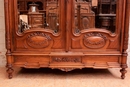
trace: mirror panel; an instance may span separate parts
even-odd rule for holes
[[[56,34],[59,30],[59,13],[60,15],[59,11],[60,13],[59,8],[60,8],[59,5],[59,0],[34,0],[36,1],[32,0],[17,0],[18,14],[18,32],[22,33],[28,30],[35,29],[48,29],[53,30]]]
[[[74,5],[75,11],[74,19],[75,25],[74,23],[75,27],[75,33],[79,33],[81,30],[86,29],[96,28],[99,29],[104,29],[108,30],[113,33],[117,30],[115,30],[116,28],[116,5],[117,1],[115,0],[74,0],[75,4],[74,3],[75,7]]]

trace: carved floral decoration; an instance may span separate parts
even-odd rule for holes
[[[48,46],[49,46],[49,40],[51,40],[51,38],[48,34],[37,32],[36,33],[32,33],[28,35],[26,41],[29,46],[33,48],[44,48]]]
[[[85,46],[89,48],[94,48],[92,49],[96,48],[94,49],[98,48],[101,48],[105,46],[106,44],[107,37],[104,35],[103,34],[94,32],[95,33],[88,33],[85,35],[84,36],[83,42]]]
[[[57,58],[52,58],[52,62],[75,62],[73,63],[81,62],[81,58],[67,58],[65,57],[61,58],[55,57]]]

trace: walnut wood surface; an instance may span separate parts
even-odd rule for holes
[[[112,2],[112,0],[101,0],[104,2],[99,2],[98,8],[94,7],[91,8],[90,0],[86,0],[87,2],[80,0],[22,0],[4,0],[5,8],[5,13],[6,35],[6,47],[7,51],[6,55],[7,61],[7,67],[8,77],[12,79],[13,75],[14,67],[37,68],[46,67],[54,69],[59,69],[63,71],[70,71],[75,69],[90,68],[100,69],[117,68],[121,68],[121,74],[122,72],[121,78],[124,80],[127,66],[126,62],[127,58],[128,39],[129,15],[129,6],[130,0],[114,0],[117,2]],[[26,14],[29,18],[29,24],[32,26],[29,30],[19,31],[18,25],[20,24],[18,19],[20,14]],[[28,4],[32,1],[37,4],[40,2],[38,9],[40,10],[36,13],[29,13],[29,8]],[[104,8],[104,6],[110,4],[110,8]],[[116,9],[112,7],[116,5]]]

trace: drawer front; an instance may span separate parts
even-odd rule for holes
[[[29,24],[30,24],[32,28],[41,27],[43,27],[44,23],[44,22],[43,18],[44,20],[43,14],[35,14],[37,15],[31,14],[33,15],[29,15]]]
[[[70,56],[72,57],[68,56],[55,56],[53,57],[52,55],[50,62],[50,68],[55,69],[60,69],[62,71],[67,71],[65,72],[71,71],[75,69],[80,69],[84,68],[84,64],[82,62],[82,57],[78,56],[72,56],[74,57]]]
[[[84,62],[85,67],[96,68],[102,68],[100,69],[105,68],[107,69],[108,68],[114,68],[112,67],[117,68],[121,67],[120,66],[121,61],[121,57],[119,56],[106,56],[108,55],[104,56],[102,55],[98,55],[96,56],[84,56],[82,60],[83,64]]]
[[[41,17],[33,17],[32,20],[32,24],[36,24],[34,25],[39,24],[43,24],[43,18]]]
[[[62,57],[60,56],[56,56],[58,57],[51,57],[50,64],[51,65],[60,65],[67,66],[70,65],[68,66],[73,65],[82,65],[82,57],[70,57],[66,56]]]
[[[119,56],[51,56],[47,55],[49,56],[16,56],[12,57],[14,58],[14,65],[16,66],[28,68],[34,68],[47,67],[59,69],[68,69],[69,67],[70,71],[72,69],[82,68],[80,69],[85,68],[105,68],[120,67],[121,59],[121,57]]]
[[[14,56],[14,66],[16,66],[28,68],[34,68],[47,67],[49,66],[50,58],[49,56]]]

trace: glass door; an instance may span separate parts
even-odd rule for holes
[[[59,32],[59,26],[60,22],[59,24],[60,19],[59,21],[60,15],[59,16],[60,12],[60,8],[59,6],[60,0],[17,0],[18,16],[18,31],[19,33],[23,33],[30,30],[39,29],[43,29],[43,30],[45,29],[52,30],[52,32],[57,33]]]
[[[31,50],[32,51],[39,49],[43,51],[41,52],[48,52],[61,50],[64,51],[65,49],[65,12],[66,11],[62,9],[65,9],[65,0],[14,0],[14,4],[16,5],[14,9],[15,15],[15,31],[13,31],[15,39],[16,40],[13,40],[15,44],[15,49],[18,50],[24,50],[28,49],[27,51]]]
[[[74,15],[75,17],[74,18],[75,22],[74,20],[75,27],[74,31],[75,33],[79,33],[81,30],[94,28],[103,29],[107,30],[113,33],[115,32],[116,20],[116,7],[117,1],[115,0],[74,0],[75,6],[74,4],[75,12],[74,10],[75,15]]]
[[[125,1],[121,0],[73,0],[72,5],[72,29],[71,42],[70,49],[78,51],[76,50],[80,49],[84,51],[90,50],[93,51],[97,51],[92,49],[105,50],[107,49],[110,50],[116,49],[114,50],[120,50],[120,38],[121,32],[123,28],[122,25],[124,20],[123,19],[124,17],[122,12],[125,11],[124,5]],[[86,49],[88,50],[85,50]]]

